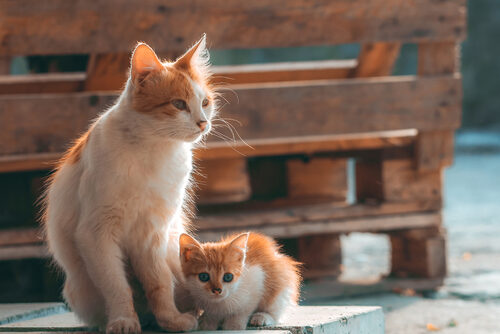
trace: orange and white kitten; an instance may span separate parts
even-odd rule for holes
[[[73,311],[88,325],[106,327],[107,333],[136,333],[141,331],[124,263],[129,263],[142,286],[150,308],[161,328],[172,331],[189,331],[197,328],[197,319],[190,314],[179,312],[174,301],[174,278],[180,271],[178,240],[184,231],[183,206],[192,168],[192,145],[208,133],[215,110],[214,92],[209,83],[208,54],[204,37],[175,62],[161,62],[149,45],[140,42],[133,52],[129,79],[116,104],[100,115],[90,128],[65,155],[50,182],[45,198],[44,222],[50,251],[66,275],[63,296]]]
[[[288,306],[297,304],[299,296],[300,277],[297,263],[289,257],[281,253],[279,247],[272,239],[261,234],[251,232],[230,237],[215,243],[207,243],[201,244],[187,234],[181,234],[180,239],[180,254],[182,270],[185,278],[177,292],[177,300],[182,308],[192,308],[203,311],[198,328],[205,330],[215,330],[219,328],[226,330],[238,330],[245,329],[248,323],[253,326],[270,326],[275,324]],[[190,300],[194,305],[189,305]]]

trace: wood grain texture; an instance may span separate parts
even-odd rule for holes
[[[105,54],[95,54],[91,55],[87,66],[87,73],[84,87],[86,91],[110,91],[114,90],[118,91],[124,88],[129,72],[128,74],[128,69],[130,65],[130,55],[127,53],[109,53]]]
[[[289,159],[286,163],[287,167],[288,197],[296,199],[303,198],[328,199],[334,201],[345,202],[347,199],[347,159],[318,158],[318,157],[305,160],[301,159]]]
[[[219,230],[211,228],[200,228],[197,234],[202,240],[217,240],[223,235],[234,232],[245,231],[249,230],[264,233],[270,236],[278,238],[283,238],[300,237],[308,235],[315,235],[329,233],[373,232],[386,232],[396,230],[402,230],[431,227],[439,225],[441,221],[439,213],[430,212],[426,213],[416,213],[397,215],[366,217],[352,218],[344,220],[330,219],[315,221],[304,218],[296,223],[284,224],[275,224],[269,223],[265,216],[262,216],[259,223],[252,226],[246,226],[232,225],[227,228]]]
[[[460,40],[465,37],[465,0],[452,0],[446,1],[424,0],[417,2],[394,0],[353,1],[349,0],[320,0],[312,2],[301,0],[286,0],[272,1],[264,0],[246,1],[198,0],[187,2],[179,0],[166,2],[159,0],[135,1],[131,0],[117,1],[19,0],[15,1],[1,0],[0,5],[0,55],[105,53],[129,51],[137,41],[146,41],[159,51],[172,51],[183,50],[206,32],[211,48],[278,47],[382,41],[399,41]],[[194,22],[190,26],[185,22]]]
[[[386,76],[391,75],[393,67],[400,53],[401,43],[387,42],[380,42],[376,43],[371,43],[363,44],[358,59],[358,65],[351,71],[350,76],[361,78],[365,77]]]
[[[305,83],[285,84],[238,85],[232,86],[239,99],[227,97],[232,102],[222,110],[222,117],[236,119],[243,125],[237,129],[243,139],[257,139],[355,133],[415,128],[422,130],[454,129],[459,125],[460,113],[459,95],[460,91],[459,81],[453,77],[441,77],[416,79],[412,77],[390,77],[373,79],[355,79],[347,81],[318,81]],[[117,96],[101,93],[74,93],[76,94],[18,95],[0,97],[0,123],[7,125],[0,135],[0,155],[62,152],[74,138],[88,127],[89,122],[115,100]]]
[[[451,74],[460,71],[459,64],[460,66],[459,57],[459,45],[453,41],[449,41],[447,42],[419,43],[418,46],[418,60],[417,71],[418,75],[438,75]]]
[[[416,158],[418,170],[424,172],[437,170],[443,167],[451,166],[453,164],[454,146],[454,130],[448,130],[446,131],[424,131],[419,133],[416,142]]]

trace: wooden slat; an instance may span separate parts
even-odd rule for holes
[[[90,61],[87,73],[61,73],[18,75],[12,76],[0,75],[0,94],[64,93],[77,92],[85,90],[90,91],[116,91],[122,89],[125,81],[129,64],[128,54],[106,54],[102,55],[95,55]],[[337,79],[347,77],[349,73],[356,65],[356,60],[328,60],[324,61],[295,62],[264,64],[236,65],[232,66],[212,66],[214,75],[212,81],[216,84],[243,84],[248,83],[273,82],[330,79]]]
[[[0,75],[6,75],[10,74],[11,64],[11,57],[7,56],[0,56]]]
[[[194,191],[196,204],[226,203],[243,201],[248,199],[251,195],[250,182],[247,167],[247,162],[245,158],[222,159],[201,161],[196,164],[196,171],[193,176],[196,184]]]
[[[255,209],[249,210],[238,210],[234,212],[227,210],[220,214],[200,214],[195,225],[202,230],[209,229],[224,229],[234,227],[243,228],[247,228],[270,224],[273,225],[285,225],[306,222],[333,220],[345,220],[358,218],[421,212],[435,211],[440,209],[440,203],[431,201],[417,201],[413,202],[389,203],[383,203],[376,205],[340,205],[337,203],[326,203],[303,206],[286,207],[282,206],[274,209],[262,210]]]
[[[17,260],[29,258],[47,258],[50,256],[46,246],[44,245],[39,244],[35,245],[30,245],[10,246],[6,246],[0,247],[0,260]]]
[[[313,235],[329,233],[373,232],[381,232],[419,228],[424,228],[437,226],[441,223],[440,214],[436,213],[414,213],[408,214],[372,217],[351,218],[344,220],[328,219],[316,221],[310,221],[305,217],[296,223],[284,224],[274,224],[268,220],[264,214],[260,218],[260,223],[252,226],[238,226],[234,224],[232,226],[222,230],[217,230],[206,228],[201,228],[197,234],[203,240],[217,240],[222,235],[233,232],[250,230],[261,232],[273,237],[283,238],[300,237],[307,235]]]
[[[346,202],[347,198],[348,187],[347,184],[347,160],[340,158],[315,157],[305,161],[302,159],[289,159],[286,163],[287,169],[288,193],[288,197],[294,199],[306,198],[323,199],[328,199],[334,201]]]
[[[460,118],[459,80],[453,77],[437,77],[416,79],[412,77],[388,77],[372,79],[354,79],[347,81],[319,81],[299,83],[281,83],[253,85],[236,85],[232,87],[238,96],[239,103],[228,94],[228,99],[234,102],[225,107],[222,112],[223,117],[237,119],[243,124],[238,130],[242,138],[251,139],[353,133],[415,128],[422,130],[452,129],[458,127]],[[117,96],[100,93],[77,93],[62,95],[55,94],[36,96],[28,95],[0,96],[0,123],[7,125],[0,134],[0,155],[61,152],[76,135],[86,129],[90,120],[112,103]]]
[[[396,0],[378,0],[353,2],[346,0],[321,0],[313,2],[302,0],[290,0],[271,1],[265,0],[247,1],[197,0],[188,2],[177,0],[166,3],[160,0],[136,1],[132,0],[118,1],[114,0],[84,1],[50,0],[46,1],[30,0],[2,1],[0,3],[0,26],[2,47],[0,51],[1,55],[61,54],[128,52],[137,41],[149,42],[160,51],[181,50],[198,39],[203,33],[207,33],[210,45],[214,48],[276,47],[382,41],[398,41],[455,40],[464,38],[466,21],[465,0],[451,0],[447,1],[423,0],[416,2]]]
[[[355,134],[299,137],[250,140],[246,143],[240,141],[233,143],[209,142],[205,147],[201,147],[194,150],[194,155],[197,160],[226,159],[244,157],[248,158],[260,156],[290,155],[297,154],[313,155],[317,153],[346,151],[367,150],[408,146],[415,142],[417,132],[414,128],[406,130],[386,131],[379,132]],[[55,163],[63,154],[55,152],[53,153],[41,153],[0,156],[0,172],[39,170],[53,169]]]
[[[358,63],[349,76],[359,78],[391,75],[393,67],[400,53],[401,43],[381,42],[376,43],[368,43],[363,45],[359,56],[358,57]]]
[[[0,246],[6,246],[28,244],[39,243],[43,242],[41,230],[36,229],[32,228],[24,228],[22,229],[16,229],[0,230]]]
[[[420,131],[418,137],[416,147],[416,160],[418,169],[422,171],[428,171],[451,165],[453,161],[454,139],[454,131]],[[418,76],[433,76],[447,74],[451,74],[459,71],[459,57],[458,52],[459,48],[455,42],[442,42],[438,43],[420,43],[418,47]],[[460,101],[462,96],[459,96]]]
[[[94,54],[90,56],[89,62],[87,68],[87,74],[85,84],[85,91],[106,91],[119,90],[123,88],[128,77],[128,70],[130,63],[130,55],[127,53],[109,53],[107,54]]]

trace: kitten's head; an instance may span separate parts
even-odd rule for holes
[[[248,232],[222,242],[214,243],[207,243],[201,244],[187,234],[180,235],[180,257],[182,270],[186,279],[187,286],[193,297],[212,302],[223,300],[229,296],[237,289],[242,272],[244,267],[248,236]]]
[[[204,35],[196,44],[174,62],[161,62],[153,50],[147,44],[139,43],[133,52],[130,72],[131,98],[133,109],[141,114],[141,125],[157,136],[189,142],[199,141],[202,137],[210,131],[212,118],[216,110],[215,92],[209,81],[210,76],[205,37]]]

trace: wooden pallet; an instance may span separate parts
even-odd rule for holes
[[[240,121],[239,134],[245,141],[236,140],[229,145],[212,136],[205,147],[195,151],[202,177],[198,176],[197,204],[198,216],[195,222],[200,238],[211,239],[232,231],[257,230],[281,239],[305,264],[307,278],[336,277],[340,271],[340,234],[354,232],[384,233],[390,235],[392,250],[392,275],[429,278],[429,282],[440,282],[445,273],[445,239],[440,214],[442,203],[442,171],[453,161],[453,133],[461,123],[461,85],[456,46],[465,36],[466,0],[435,1],[423,0],[416,4],[401,0],[374,0],[353,5],[345,1],[318,1],[313,5],[306,1],[195,1],[188,4],[169,4],[156,0],[140,5],[135,1],[83,3],[64,0],[21,0],[14,2],[0,1],[0,30],[3,34],[0,56],[0,71],[6,72],[11,57],[17,55],[89,54],[86,72],[36,74],[0,77],[0,172],[7,173],[49,169],[76,135],[86,129],[90,120],[114,100],[126,77],[130,49],[137,40],[145,40],[167,58],[174,58],[203,33],[207,33],[211,47],[220,49],[322,45],[359,43],[362,49],[356,59],[214,67],[217,82],[226,84],[235,94],[226,95],[229,103],[222,111],[223,117]],[[42,241],[34,229],[0,231],[0,259],[47,256]],[[403,43],[416,43],[418,47],[417,76],[390,76]],[[179,29],[179,22],[197,22],[189,29]],[[61,32],[72,32],[71,41]],[[69,17],[68,12],[80,14]]]

